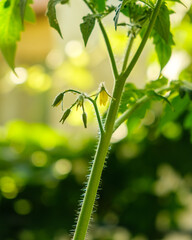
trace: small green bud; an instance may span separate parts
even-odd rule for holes
[[[84,125],[84,127],[87,128],[87,114],[84,112],[83,111],[82,118]]]
[[[78,110],[78,107],[82,107],[84,102],[84,97],[81,93],[81,96],[80,94],[77,100],[77,103],[76,110]]]
[[[63,124],[69,115],[71,111],[70,107],[69,109],[66,110],[63,115],[59,122],[63,122],[61,123]]]
[[[54,107],[58,106],[62,101],[64,96],[64,93],[61,93],[56,96],[52,105]]]

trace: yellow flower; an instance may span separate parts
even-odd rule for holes
[[[108,97],[111,97],[108,93],[105,88],[104,83],[101,83],[100,86],[99,95],[98,93],[99,98],[99,102],[102,107],[102,105],[105,106],[108,100]]]
[[[101,107],[102,105],[105,106],[106,104],[108,99],[108,95],[104,87],[102,86],[99,94],[99,98],[100,102],[99,100]]]

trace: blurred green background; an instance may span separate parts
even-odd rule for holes
[[[64,40],[60,40],[55,32],[50,29],[45,14],[46,1],[36,1],[34,7],[37,19],[35,24],[26,24],[26,28],[19,43],[16,62],[19,79],[10,71],[1,56],[0,78],[0,240],[68,240],[74,224],[74,220],[78,212],[78,204],[82,198],[86,178],[96,145],[97,125],[92,107],[87,103],[85,107],[88,114],[88,129],[84,129],[81,118],[81,110],[73,111],[64,125],[58,124],[63,110],[51,108],[52,101],[58,93],[68,88],[73,88],[90,93],[96,91],[100,82],[104,81],[108,91],[112,92],[112,77],[106,51],[97,27],[87,47],[84,49],[78,25],[87,9],[78,2],[58,9],[59,17],[63,27]],[[88,236],[88,240],[192,240],[192,232],[192,105],[187,96],[182,100],[175,96],[175,112],[166,109],[168,117],[162,114],[163,103],[154,103],[142,121],[136,122],[130,132],[125,124],[114,134],[112,140],[113,144],[103,174],[93,219]],[[164,70],[164,75],[170,80],[178,79],[192,81],[192,14],[191,1],[185,0],[186,8],[176,4],[173,7],[178,14],[172,14],[173,30],[175,45],[173,49],[173,56]],[[157,78],[159,71],[159,66],[150,41],[129,80],[141,88],[149,81]],[[119,66],[127,39],[125,29],[120,29],[115,33],[111,14],[105,21]],[[64,100],[64,109],[72,103],[76,96],[67,96]],[[107,108],[101,107],[100,111],[104,113]]]

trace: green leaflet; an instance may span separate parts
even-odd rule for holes
[[[16,44],[20,39],[20,33],[23,29],[23,25],[22,23],[23,19],[28,19],[26,20],[30,21],[34,20],[34,16],[32,11],[29,5],[32,1],[24,1],[20,2],[19,0],[1,0],[0,3],[0,48],[5,59],[12,70],[14,71],[14,66],[15,68],[14,62],[16,50]]]
[[[186,129],[190,129],[191,128],[192,130],[192,111],[190,112],[189,113],[186,117],[184,121],[184,126]]]
[[[170,16],[170,11],[165,4],[166,3],[163,3],[160,9],[159,15],[157,17],[154,28],[156,31],[167,44],[169,44],[170,36],[171,32],[170,34],[170,19],[169,14]]]
[[[20,38],[20,33],[23,29],[22,23],[20,15],[19,0],[15,0],[9,1],[5,0],[1,0],[0,3],[0,47],[3,55],[11,69],[14,70],[14,62],[16,50],[16,42],[21,39]]]
[[[153,42],[155,46],[155,48],[158,58],[161,68],[161,70],[163,69],[169,60],[171,56],[172,51],[171,46],[171,45],[166,43],[161,37],[158,33],[153,32]]]
[[[190,131],[190,140],[192,144],[192,111],[190,111],[186,117],[184,121],[184,127],[185,129],[189,129]]]
[[[127,83],[125,86],[122,97],[120,105],[119,112],[123,113],[123,112],[127,110],[128,106],[127,106],[128,104],[131,105],[133,104],[139,99],[145,95],[145,90],[141,89],[137,89],[135,85],[131,83]]]
[[[80,28],[83,38],[85,46],[87,45],[88,40],[95,25],[95,17],[94,15],[88,14],[88,15],[83,17],[83,23],[80,24]]]
[[[48,16],[50,26],[54,28],[59,34],[61,37],[62,38],[63,38],[58,22],[56,15],[56,6],[58,3],[63,4],[65,4],[69,2],[69,0],[49,0],[48,4],[47,11],[46,15]]]
[[[105,10],[105,6],[106,0],[96,0],[96,4],[98,12],[100,12],[100,13],[104,11]]]
[[[142,118],[143,119],[145,117],[146,111],[150,108],[151,104],[151,102],[149,101],[147,101],[142,104],[136,109],[128,120],[127,123],[128,131],[128,135],[130,136],[135,128],[140,124]]]
[[[151,14],[151,9],[153,6],[153,5],[150,1],[144,0],[139,1],[135,0],[124,0],[118,5],[115,11],[115,15],[113,19],[114,21],[115,29],[117,29],[120,12],[129,18],[129,22],[133,25],[137,26],[138,28],[142,28],[149,18]],[[142,5],[138,4],[138,2],[142,2]]]
[[[154,28],[152,32],[153,42],[155,46],[156,51],[161,68],[161,70],[162,70],[169,60],[171,56],[171,47],[174,43],[171,32],[170,31],[170,16],[169,16],[172,12],[168,9],[165,3],[163,3],[161,7],[160,12],[157,18]]]
[[[35,14],[33,10],[30,5],[31,4],[33,3],[33,0],[28,0],[26,1],[27,3],[25,7],[25,9],[21,9],[22,5],[21,7],[21,0],[20,3],[20,7],[21,19],[23,17],[22,15],[23,13],[21,13],[22,11],[26,11],[24,12],[24,19],[25,21],[30,22],[35,22],[36,18],[35,19]]]
[[[179,3],[186,7],[186,6],[182,1],[178,0],[167,0],[165,1],[170,1]]]
[[[157,80],[151,81],[150,82],[146,84],[146,89],[157,89],[167,85],[168,83],[168,79],[164,77],[158,79]]]
[[[186,109],[187,108],[189,103],[190,103],[190,100],[187,94],[182,100],[180,97],[181,96],[177,96],[171,100],[171,103],[174,109],[174,111],[173,112],[167,104],[165,107],[164,112],[162,118],[160,119],[159,126],[158,128],[160,129],[168,122],[173,121],[179,117]]]
[[[152,98],[152,100],[160,101],[163,100],[167,103],[168,103],[172,110],[173,110],[171,102],[165,97],[159,94],[152,90],[148,90],[150,91],[147,91],[147,95],[151,98]]]
[[[20,0],[20,13],[22,21],[23,22],[24,21],[24,17],[27,4],[27,0]]]

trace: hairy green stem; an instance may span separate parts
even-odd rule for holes
[[[104,130],[105,131],[103,135],[101,135],[99,141],[90,174],[88,181],[84,199],[81,208],[76,228],[74,235],[73,240],[84,240],[86,235],[87,230],[94,204],[104,165],[110,142],[111,137],[113,132],[115,121],[117,114],[120,102],[121,97],[126,79],[135,65],[144,47],[154,25],[157,16],[159,11],[162,0],[158,0],[155,8],[150,22],[143,39],[137,51],[128,67],[122,75],[115,74],[116,70],[112,64],[114,75],[116,76],[116,80],[113,93],[113,97],[111,101],[106,120]],[[107,46],[107,49],[112,51],[109,41],[105,41]]]
[[[134,40],[134,38],[135,38],[133,34],[130,34],[129,40],[128,43],[127,48],[124,59],[122,68],[122,72],[124,72],[127,66],[128,60],[130,53]]]
[[[123,88],[124,85],[123,82],[118,81],[115,85],[114,93],[113,94],[114,98],[111,101],[111,102],[107,118],[105,125],[105,132],[100,138],[97,149],[94,159],[93,164],[88,182],[86,191],[85,195],[81,209],[74,236],[73,240],[84,240],[86,235],[87,230],[94,204],[101,176],[104,165],[105,160],[108,150],[115,120],[118,109]]]

